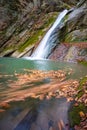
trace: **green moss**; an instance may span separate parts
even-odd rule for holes
[[[83,105],[85,104],[79,103],[79,105],[77,106],[73,106],[69,113],[70,123],[72,128],[74,125],[78,125],[81,121],[81,119],[79,114],[82,110],[83,113],[87,113],[87,106]],[[80,84],[78,88],[79,92],[76,96],[78,98],[80,98],[84,93],[83,87],[84,85],[87,81],[87,77],[85,77],[80,80]]]
[[[73,42],[73,38],[72,33],[68,33],[70,34],[67,34],[65,38],[65,42]]]
[[[32,36],[26,40],[23,44],[19,45],[18,50],[19,52],[23,52],[25,48],[29,46],[30,45],[32,45],[38,42],[39,38],[39,36],[43,37],[46,32],[47,31],[42,30],[49,27],[49,25],[50,25],[55,21],[56,17],[58,14],[59,13],[55,13],[55,15],[50,17],[42,26],[40,29],[34,30],[34,32]]]
[[[87,82],[87,77],[85,77],[80,80],[80,84],[78,89],[82,89],[83,85]]]
[[[87,42],[85,39],[74,38],[72,35],[72,41],[73,43],[76,42],[80,42],[78,43],[83,42]]]
[[[85,65],[86,67],[87,65],[87,61],[82,61],[78,63]]]
[[[64,21],[68,20],[69,15],[65,15],[64,20]]]
[[[2,48],[2,53],[0,54],[6,54],[12,52],[14,50],[16,50],[16,47],[13,45],[9,46],[4,47],[6,48]]]
[[[84,104],[80,104],[77,106],[73,106],[70,112],[69,111],[70,124],[72,128],[74,125],[78,125],[80,123],[81,119],[79,113],[81,111],[83,111],[85,114],[86,110],[86,106],[85,108]]]
[[[71,33],[70,33],[66,35],[67,30],[68,32],[67,28],[68,27],[65,28],[66,30],[64,34],[65,34],[63,41],[67,43],[70,43],[72,41],[72,37]]]
[[[35,43],[39,40],[39,36],[43,36],[44,32],[41,30],[39,30],[35,33],[37,34],[35,34],[31,37],[28,39],[27,40],[27,41],[20,45],[18,50],[20,51],[18,52],[23,52],[24,49],[30,45],[34,44]]]
[[[44,27],[44,28],[49,26],[49,25],[53,24],[55,20],[57,15],[58,15],[58,13],[53,17],[51,17],[47,20],[49,21],[46,21],[43,27]]]
[[[11,50],[16,47],[14,46],[8,46],[6,47],[5,47],[3,51],[5,52],[6,51]]]
[[[83,92],[82,90],[78,92],[77,97],[79,98],[84,94],[84,90]]]
[[[66,34],[64,41],[67,42],[73,42],[71,43],[78,42],[87,42],[87,40],[85,39],[80,38],[73,35],[73,32],[67,34],[68,30],[66,26],[66,32],[65,30]]]
[[[85,77],[80,80],[80,84],[78,88],[78,92],[79,91],[77,95],[78,98],[80,98],[84,93],[83,87],[84,85],[87,81],[87,77]]]

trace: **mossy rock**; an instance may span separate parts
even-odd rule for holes
[[[80,61],[82,62],[78,62],[81,64],[87,66],[87,61]]]
[[[73,103],[73,106],[69,112],[69,116],[71,128],[72,127],[76,126],[74,125],[79,125],[81,121],[80,112],[87,113],[87,106],[83,103],[78,103],[78,104],[76,107]],[[83,87],[84,85],[87,81],[87,76],[84,77],[80,80],[78,90],[76,91],[79,91],[77,95],[76,96],[79,100],[80,96],[81,98],[84,93]]]
[[[20,45],[18,50],[20,51],[18,52],[23,52],[25,48],[36,43],[39,39],[39,36],[43,36],[44,32],[41,30],[37,30],[39,31],[35,33],[37,34],[34,33],[34,35],[26,40],[23,44]]]
[[[69,42],[75,43],[73,42],[87,42],[86,37],[76,36],[75,36],[74,32],[72,32],[67,34],[66,35],[64,41],[64,42],[68,43]],[[67,33],[67,32],[66,31],[66,33]]]
[[[67,43],[69,42],[73,43],[71,42],[75,43],[73,42],[79,42],[84,41],[74,36],[72,32],[68,34],[67,34],[65,38],[65,42]]]
[[[31,36],[25,42],[19,45],[18,50],[19,52],[23,52],[25,50],[25,48],[27,48],[28,46],[35,44],[41,40],[39,38],[41,37],[42,38],[45,34],[48,28],[53,24],[58,14],[57,12],[54,13],[55,14],[49,17],[49,19],[47,19],[47,21],[43,23],[43,25],[39,29],[36,29],[36,30],[32,30],[33,33],[32,36]],[[46,30],[45,29],[46,29]],[[45,31],[44,30],[45,30]]]
[[[72,42],[73,41],[73,37],[71,33],[67,34],[65,38],[65,42]]]
[[[80,81],[80,86],[79,84],[78,90],[82,89],[83,85],[87,82],[87,76],[83,77]]]
[[[87,81],[87,76],[84,77],[80,80],[78,90],[76,91],[79,91],[77,95],[75,96],[78,98],[80,98],[84,93],[83,85],[84,87],[84,85]]]
[[[69,113],[69,118],[71,127],[74,127],[75,125],[79,125],[81,121],[81,118],[79,113],[82,111],[84,113],[86,113],[86,106],[85,108],[84,104],[80,104],[77,106],[73,106]]]

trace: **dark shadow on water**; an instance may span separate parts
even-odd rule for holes
[[[70,129],[65,129],[66,125],[70,124],[69,123],[68,118],[68,111],[70,107],[70,102],[67,102],[66,98],[54,99],[56,98],[49,100],[44,100],[39,104],[40,105],[36,107],[38,108],[35,108],[28,112],[22,121],[16,126],[14,130],[50,130],[52,127],[52,130],[60,130],[61,127],[61,130],[68,130]]]
[[[37,112],[34,110],[30,110],[32,111],[29,111],[22,121],[18,124],[14,130],[30,130],[32,123],[33,122],[35,121],[37,116]]]
[[[66,125],[67,127],[69,123],[68,118],[68,111],[70,107],[70,102],[66,102],[68,101],[64,98],[58,99],[53,98],[49,100],[44,99],[42,102],[41,100],[41,102],[35,99],[30,99],[28,100],[23,97],[23,101],[20,101],[20,97],[19,92],[17,97],[14,95],[16,99],[19,98],[18,100],[13,100],[9,101],[8,104],[10,104],[10,108],[6,109],[2,109],[6,111],[2,112],[0,112],[0,130],[69,130],[68,128],[66,129]],[[0,82],[2,86],[2,88],[0,85],[0,91],[2,95],[0,95],[0,101],[7,101],[7,98],[10,99],[9,97],[11,93],[8,91],[6,91],[6,89],[8,90],[9,88],[10,87],[6,86],[7,82],[6,81],[10,79],[13,82],[15,80],[15,76],[14,75],[15,71],[20,74],[20,73],[24,74],[25,72],[24,70],[25,68],[29,70],[41,70],[45,71],[54,70],[65,70],[67,73],[70,69],[73,73],[72,74],[67,76],[68,80],[70,78],[79,79],[87,74],[87,67],[86,67],[79,65],[67,63],[63,62],[63,63],[51,61],[36,60],[30,61],[32,60],[27,60],[11,58],[1,58],[0,61],[0,75],[5,77],[1,77],[1,81]],[[43,85],[48,84],[51,82],[50,78],[45,78],[39,82],[34,82],[33,84],[30,82],[31,87],[39,86],[41,84]],[[21,86],[21,89],[27,89],[27,87],[22,88]],[[10,77],[10,75],[13,75],[13,77]],[[14,93],[13,89],[12,87],[12,92]],[[14,89],[16,95],[16,89]],[[4,94],[5,90],[7,93]],[[33,109],[31,109],[29,108],[33,107]],[[5,75],[8,75],[6,78]],[[26,94],[28,92],[27,90]],[[12,101],[13,101],[13,105],[12,102]]]

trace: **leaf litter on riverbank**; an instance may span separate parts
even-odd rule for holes
[[[79,119],[79,122],[78,120],[75,122],[73,122],[77,124],[73,124],[75,129],[76,130],[87,130],[87,76],[81,79],[79,85],[80,83],[78,90],[78,92],[75,99],[76,103],[75,105],[74,103],[74,107],[73,111],[75,112],[75,109],[78,109],[76,110],[77,112],[76,115],[77,113],[76,117],[74,116],[72,117],[76,118],[78,115]]]
[[[85,108],[87,105],[87,77],[83,77],[85,78],[80,81],[75,79],[67,79],[67,75],[71,75],[73,73],[69,72],[68,73],[62,70],[54,71],[53,70],[49,71],[31,70],[26,70],[25,68],[25,74],[19,74],[15,72],[13,76],[14,77],[15,77],[15,80],[8,79],[6,82],[8,89],[4,90],[3,93],[0,93],[0,97],[5,97],[1,99],[0,108],[1,111],[0,112],[4,112],[7,107],[9,103],[9,102],[13,101],[17,101],[24,100],[28,97],[36,98],[37,99],[42,100],[47,99],[45,100],[50,100],[51,98],[55,98],[66,97],[68,102],[75,100],[76,104],[75,102],[74,107],[78,107],[76,108],[78,109],[79,104],[84,104]],[[76,130],[86,130],[87,126],[87,111],[85,111],[82,109],[81,109],[75,113],[75,114],[79,115],[80,120],[79,123],[75,122],[77,124],[73,124],[75,129]],[[7,76],[4,75],[4,79],[5,78],[9,77],[9,75]],[[0,78],[3,78],[2,74],[1,76],[0,74]],[[4,108],[3,105],[3,101],[4,103]],[[74,111],[73,109],[72,111]]]

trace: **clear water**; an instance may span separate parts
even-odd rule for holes
[[[29,60],[24,59],[10,58],[0,58],[0,73],[3,74],[13,74],[14,72],[18,72],[19,74],[19,72],[23,73],[24,71],[24,69],[39,70],[47,71],[52,70],[58,70],[60,69],[65,70],[69,71],[67,70],[73,69],[73,73],[74,72],[72,76],[72,78],[81,78],[81,77],[86,75],[87,73],[87,67],[79,64],[70,63],[66,62],[58,62],[50,60],[31,60],[27,59]]]
[[[54,121],[59,120],[58,114],[59,115],[56,110],[60,110],[62,108],[64,112],[63,116],[65,116],[64,120],[66,124],[67,122],[67,114],[69,103],[68,105],[65,99],[64,99],[60,101],[58,100],[54,100],[43,102],[40,105],[40,101],[38,99],[34,99],[27,97],[25,99],[21,100],[19,94],[20,96],[20,92],[22,92],[22,97],[25,92],[29,93],[29,87],[34,87],[38,84],[38,85],[46,83],[49,84],[49,81],[45,80],[42,82],[38,83],[34,84],[29,84],[26,88],[25,84],[24,86],[20,86],[23,88],[18,88],[15,86],[11,86],[12,83],[16,80],[17,80],[14,74],[15,73],[25,74],[26,73],[25,69],[28,70],[41,70],[45,71],[56,70],[63,70],[68,71],[71,69],[73,70],[73,74],[67,78],[79,79],[84,76],[87,75],[87,67],[78,64],[74,64],[63,62],[59,62],[47,60],[30,60],[11,58],[0,58],[0,75],[3,77],[0,77],[0,103],[8,100],[9,99],[11,99],[11,101],[9,100],[9,106],[5,107],[0,106],[0,130],[31,130],[42,130],[37,126],[34,128],[30,129],[30,125],[35,119],[38,125],[39,122],[40,122],[39,126],[44,120],[45,125],[43,125],[43,122],[41,127],[43,127],[46,129],[44,130],[48,130],[48,124],[51,123],[52,123],[52,118]],[[33,117],[31,119],[31,111],[30,113],[31,107],[34,107],[35,109],[32,114],[33,114]],[[60,117],[63,118],[61,114],[60,113]],[[15,93],[16,94],[19,93],[16,97]],[[1,110],[4,110],[2,113]],[[11,82],[8,81],[10,80]],[[53,106],[55,107],[50,107]],[[60,106],[62,107],[57,107]],[[53,116],[56,115],[58,116]],[[6,76],[7,74],[7,78]],[[15,97],[15,101],[14,99]],[[44,115],[44,119],[43,118]]]

